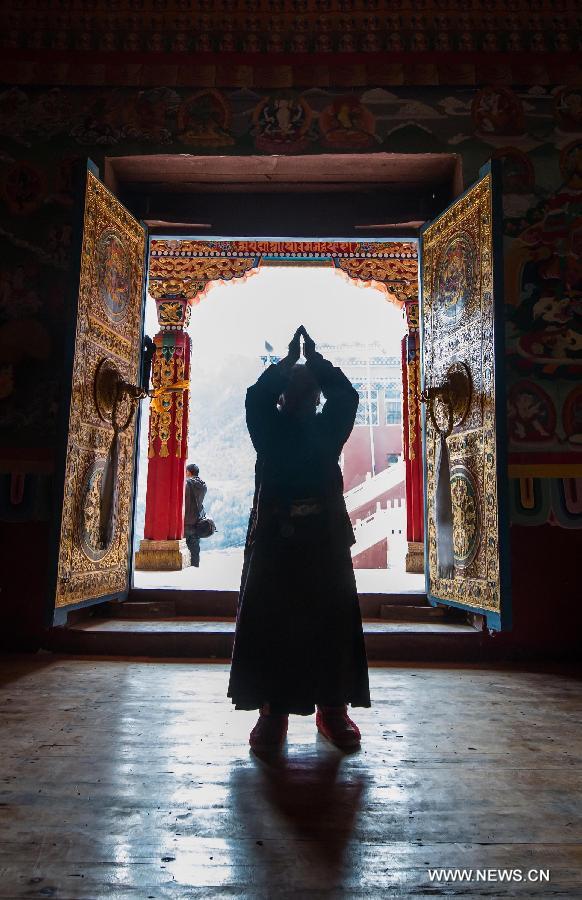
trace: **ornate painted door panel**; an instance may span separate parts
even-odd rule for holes
[[[503,299],[500,287],[502,260],[497,246],[501,225],[497,170],[488,166],[480,173],[482,177],[435,220],[424,227],[421,239],[421,311],[425,453],[425,538],[427,566],[427,593],[432,603],[439,602],[486,614],[489,628],[506,628],[510,625],[506,489],[505,399],[503,385]]]
[[[135,409],[139,393],[135,387],[139,381],[142,325],[142,306],[146,236],[143,228],[102,184],[89,166],[85,185],[83,229],[75,327],[70,374],[70,401],[66,442],[63,455],[64,475],[54,606],[63,607],[106,596],[123,594],[128,588],[136,438]]]

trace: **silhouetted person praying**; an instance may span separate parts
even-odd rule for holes
[[[343,446],[353,429],[359,396],[343,372],[316,352],[314,342],[301,325],[290,342],[287,357],[268,367],[246,394],[246,420],[257,455],[254,500],[247,533],[228,695],[239,710],[260,709],[260,716],[248,740],[255,751],[279,748],[285,740],[289,714],[310,715],[317,709],[316,726],[323,735],[344,749],[360,745],[360,731],[347,714],[347,705],[370,707],[367,664],[361,618],[350,550],[355,539],[343,496],[343,480],[338,461]],[[304,339],[305,365],[299,364],[301,335]],[[321,413],[317,413],[321,391],[327,400]]]

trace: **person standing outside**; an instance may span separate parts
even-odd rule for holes
[[[237,709],[261,711],[248,740],[253,751],[278,749],[286,738],[289,713],[307,715],[316,711],[316,727],[323,736],[346,750],[360,745],[360,730],[347,714],[347,706],[370,707],[370,699],[364,638],[350,547],[356,541],[344,501],[339,455],[353,428],[360,397],[343,372],[320,355],[302,325],[291,340],[287,357],[266,369],[246,394],[247,428],[256,451],[255,492],[246,541],[228,694]],[[316,414],[321,391],[327,400],[321,414]],[[301,335],[306,364],[299,364]]]
[[[199,567],[200,553],[200,539],[196,533],[196,525],[205,515],[203,503],[207,490],[206,484],[199,476],[199,468],[195,463],[191,463],[186,466],[184,521],[185,540],[190,553],[192,566]]]

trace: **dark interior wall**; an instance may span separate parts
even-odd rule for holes
[[[251,190],[244,191],[171,193],[151,190],[148,185],[121,185],[118,195],[124,204],[138,219],[185,223],[176,231],[183,234],[187,223],[203,224],[205,228],[193,229],[194,233],[237,238],[267,236],[321,238],[350,238],[383,237],[393,234],[399,237],[416,236],[417,229],[409,224],[430,220],[446,207],[452,198],[451,183],[430,186],[422,184],[404,191],[363,185],[356,192],[346,190],[281,192],[275,189],[256,193]],[[364,226],[376,223],[393,226],[389,229],[369,229]],[[165,226],[157,225],[156,229],[167,234]],[[396,223],[407,223],[399,229]]]
[[[510,450],[516,461],[575,465],[581,462],[582,393],[577,383],[582,365],[581,195],[582,191],[582,93],[576,86],[577,70],[568,54],[544,68],[531,57],[529,69],[502,58],[490,81],[474,62],[465,83],[459,83],[460,55],[448,60],[454,69],[416,61],[413,76],[406,79],[407,63],[398,62],[403,76],[396,77],[384,53],[377,65],[331,65],[330,59],[310,58],[311,69],[295,67],[304,80],[280,86],[253,62],[254,79],[241,85],[240,64],[217,86],[217,66],[191,66],[191,80],[170,65],[139,62],[138,84],[131,57],[116,56],[110,67],[99,57],[91,71],[92,83],[79,84],[82,62],[40,63],[37,50],[3,59],[5,86],[0,92],[0,149],[3,161],[0,196],[0,539],[10,556],[2,568],[1,603],[7,633],[31,634],[42,624],[42,589],[51,503],[60,375],[69,310],[69,271],[73,233],[73,172],[88,155],[100,166],[105,156],[165,153],[220,155],[381,152],[462,154],[464,183],[469,184],[490,156],[503,160]],[[514,586],[517,627],[525,638],[533,620],[538,635],[553,615],[546,593],[520,590],[522,565],[558,566],[563,578],[576,564],[572,552],[582,524],[581,480],[556,478],[532,482],[530,493],[512,487],[512,516],[531,554],[514,553]],[[549,528],[557,547],[566,528],[568,552],[549,562],[544,551]],[[327,67],[323,84],[318,62]],[[314,72],[311,84],[305,82],[306,72]]]

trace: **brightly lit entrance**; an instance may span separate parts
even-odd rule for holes
[[[236,242],[238,258],[254,264],[228,279],[232,272],[208,267],[211,278],[203,285],[201,264],[211,253],[232,252],[232,241],[155,240],[150,265],[151,290],[146,299],[145,332],[157,336],[157,354],[167,354],[178,325],[185,325],[192,343],[189,377],[190,390],[181,397],[181,431],[188,422],[185,460],[197,463],[208,490],[203,509],[218,525],[217,533],[202,543],[200,568],[190,566],[189,553],[175,543],[172,569],[167,532],[155,529],[167,527],[165,512],[151,507],[178,495],[173,490],[157,497],[156,484],[174,464],[176,449],[159,441],[158,399],[143,405],[139,452],[135,547],[137,551],[134,588],[238,591],[249,510],[252,504],[255,453],[247,433],[244,410],[245,391],[265,367],[285,356],[287,342],[299,323],[305,324],[325,357],[341,367],[361,396],[355,426],[341,456],[346,505],[357,537],[351,553],[360,593],[420,592],[425,588],[422,567],[420,520],[407,522],[407,502],[422,492],[420,458],[414,467],[414,447],[419,430],[418,409],[403,402],[403,383],[415,362],[406,355],[417,330],[417,255],[415,242],[271,242],[267,249],[258,242]],[[177,313],[186,294],[191,294],[183,320]],[[407,475],[417,483],[406,487]],[[148,469],[152,466],[148,491]]]

